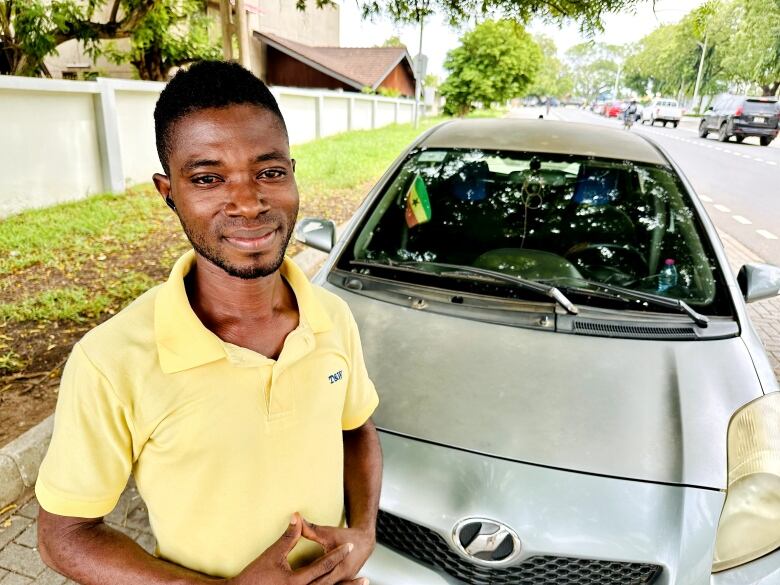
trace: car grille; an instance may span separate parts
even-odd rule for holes
[[[377,523],[377,540],[387,546],[427,564],[437,566],[453,577],[471,585],[643,585],[652,583],[661,572],[661,567],[653,564],[634,563],[551,556],[534,556],[513,566],[497,569],[471,563],[453,551],[443,537],[431,530],[386,512],[380,511]]]

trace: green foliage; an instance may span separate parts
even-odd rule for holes
[[[637,47],[637,52],[628,59],[626,63],[624,80],[627,85],[642,95],[651,90],[655,94],[675,95],[682,90],[692,89],[696,79],[698,63],[701,52],[693,35],[688,21],[684,20],[677,24],[662,26],[640,40]],[[707,84],[711,81],[708,75]]]
[[[11,350],[8,350],[0,355],[0,375],[6,375],[15,373],[21,371],[25,368],[26,364],[22,358],[18,354]]]
[[[393,98],[401,96],[401,91],[395,88],[379,87],[377,91],[378,94],[385,97],[391,97]]]
[[[780,2],[758,2],[754,0],[733,0],[722,13],[721,24],[721,41],[720,48],[722,55],[721,61],[724,77],[731,80],[748,86],[754,84],[760,87],[764,95],[774,95],[780,88]]]
[[[538,71],[542,58],[541,50],[521,25],[515,21],[504,19],[499,21],[487,20],[480,24],[461,38],[461,45],[448,53],[444,66],[449,71],[449,75],[441,87],[441,93],[446,99],[445,111],[452,115],[465,115],[474,108],[475,102],[479,102],[485,106],[506,101],[512,98],[522,96]]]
[[[381,46],[384,47],[405,47],[405,44],[400,40],[399,36],[395,35],[388,38]]]
[[[527,23],[536,18],[560,24],[566,21],[576,21],[584,31],[596,31],[602,28],[602,18],[605,13],[625,11],[639,4],[644,0],[558,0],[554,1],[524,0],[357,0],[364,16],[370,17],[384,13],[397,22],[419,22],[422,17],[435,13],[445,15],[453,24],[467,22],[476,16],[491,17],[497,15],[523,23]]]
[[[222,48],[209,38],[209,29],[211,21],[205,14],[203,0],[158,0],[153,7],[140,21],[131,38],[131,48],[127,51],[118,51],[114,45],[106,55],[116,63],[128,62],[133,65],[141,79],[167,81],[169,71],[174,67],[184,65],[201,59],[220,59]]]
[[[539,35],[534,38],[542,53],[541,65],[534,81],[527,89],[527,95],[558,97],[562,97],[571,93],[574,84],[573,79],[566,65],[557,58],[557,50],[553,39],[544,35]]]
[[[205,15],[205,0],[88,0],[0,0],[0,73],[31,76],[48,75],[44,62],[47,56],[56,54],[59,45],[69,40],[77,40],[83,43],[86,51],[94,60],[102,54],[115,62],[128,62],[134,64],[141,79],[164,79],[171,67],[203,58],[218,58],[220,53],[208,37],[208,21]],[[131,38],[131,49],[125,52],[119,50],[115,44],[102,41]]]
[[[61,268],[71,267],[74,261],[92,256],[98,253],[110,253],[144,238],[147,234],[158,226],[165,212],[157,195],[147,190],[138,190],[126,195],[97,195],[84,200],[26,212],[3,219],[0,223],[0,276],[34,265]]]
[[[652,92],[673,95],[679,92],[690,94],[695,84],[702,53],[705,49],[700,94],[713,94],[728,90],[753,92],[757,87],[766,95],[774,94],[780,87],[780,2],[759,2],[755,0],[710,0],[689,13],[677,24],[660,27],[639,41],[635,48],[635,54],[626,61],[626,83],[641,93],[652,87]]]
[[[591,101],[601,94],[613,88],[618,71],[619,64],[622,60],[626,50],[623,47],[594,42],[587,42],[572,46],[566,53],[565,58],[571,75],[572,93]]]
[[[150,277],[142,273],[132,272],[112,283],[106,292],[96,295],[84,287],[75,286],[46,290],[19,303],[0,303],[0,320],[17,322],[28,321],[46,322],[55,321],[64,321],[81,322],[98,317],[101,313],[114,312],[119,309],[155,284]]]

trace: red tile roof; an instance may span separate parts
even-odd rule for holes
[[[405,47],[380,47],[362,48],[340,47],[314,47],[295,42],[269,33],[254,32],[255,36],[261,41],[330,75],[337,78],[358,89],[366,86],[376,89],[398,63],[407,60],[410,70],[414,70],[411,59]]]

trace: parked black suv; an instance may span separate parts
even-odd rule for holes
[[[778,134],[778,120],[780,116],[780,111],[777,97],[747,97],[727,95],[723,95],[716,98],[711,106],[704,114],[699,126],[699,136],[705,139],[710,132],[717,132],[719,141],[725,142],[733,135],[740,144],[748,136],[759,136],[761,146],[768,146]]]

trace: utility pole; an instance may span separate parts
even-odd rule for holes
[[[622,69],[622,62],[618,62],[618,69],[616,75],[613,91],[613,99],[618,100],[618,95],[619,85]]]
[[[705,32],[704,44],[696,42],[702,49],[694,91],[692,107],[696,109],[697,113],[700,109],[700,104],[698,104],[700,86],[703,73],[703,68],[705,56],[707,48],[707,42],[708,36]]]

